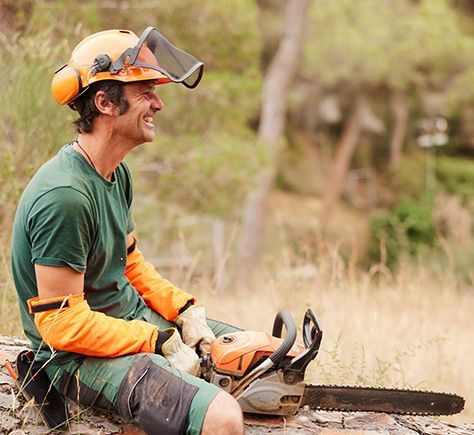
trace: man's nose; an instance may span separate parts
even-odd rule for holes
[[[163,110],[164,106],[164,104],[163,102],[158,95],[154,94],[153,93],[154,97],[152,101],[152,105],[151,106],[153,110],[159,111]]]

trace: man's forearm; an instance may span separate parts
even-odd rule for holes
[[[90,356],[105,357],[117,357],[123,355],[144,352],[154,353],[159,329],[154,325],[138,320],[127,321],[111,317],[91,309],[82,293],[75,295],[46,299],[33,298],[27,302],[33,315],[36,326],[45,343],[55,349],[77,353]]]
[[[125,274],[130,282],[143,298],[147,304],[149,306],[169,321],[174,321],[179,314],[181,309],[190,301],[195,302],[194,296],[186,292],[175,286],[170,282],[162,277],[150,263],[146,262],[143,255],[135,244],[127,256],[127,264]]]

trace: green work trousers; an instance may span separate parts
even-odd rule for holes
[[[97,407],[117,412],[123,416],[134,420],[148,433],[164,435],[183,434],[193,435],[200,434],[205,414],[210,403],[220,390],[215,386],[170,366],[165,358],[155,354],[141,353],[112,358],[106,358],[79,356],[72,361],[66,362],[57,361],[53,358],[45,367],[48,376],[60,393],[84,406]],[[175,326],[150,309],[142,319],[158,326],[160,330]],[[217,337],[239,329],[224,323],[208,319],[208,325]]]

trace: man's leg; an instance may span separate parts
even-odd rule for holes
[[[116,411],[128,418],[135,420],[147,433],[169,435],[186,434],[190,435],[223,433],[230,434],[241,434],[243,430],[241,411],[236,401],[217,387],[195,377],[171,367],[162,356],[151,354],[137,354],[116,358],[86,358],[81,364],[73,363],[56,367],[51,364],[47,366],[48,377],[54,380],[55,385],[62,394],[86,406],[94,406]]]
[[[241,329],[223,322],[207,318],[207,323],[210,328],[213,332],[216,337],[218,337],[222,335],[234,332],[241,331]]]
[[[243,435],[244,433],[243,418],[241,409],[238,403],[232,396],[222,390],[214,399],[209,406],[203,422],[201,435]]]

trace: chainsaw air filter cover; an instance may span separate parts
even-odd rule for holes
[[[267,358],[279,348],[283,340],[272,336],[266,332],[244,331],[239,331],[221,336],[212,343],[211,350],[211,358],[215,371],[226,374],[239,377],[244,375],[264,359]],[[291,359],[300,352],[292,350],[286,355],[285,359]]]

